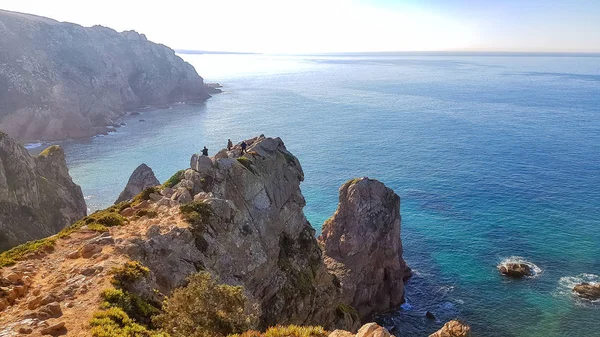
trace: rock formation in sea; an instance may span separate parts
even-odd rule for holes
[[[45,303],[58,303],[62,316],[49,320],[48,324],[61,324],[69,331],[80,329],[82,320],[89,321],[99,305],[98,299],[106,288],[114,284],[114,267],[137,261],[142,267],[128,274],[139,277],[127,291],[150,303],[158,303],[176,289],[188,285],[188,277],[202,271],[208,272],[221,283],[243,286],[252,313],[257,319],[257,328],[288,324],[321,325],[330,331],[340,329],[355,332],[360,326],[361,317],[373,312],[387,310],[402,302],[402,279],[406,269],[401,257],[399,197],[379,182],[364,178],[347,183],[341,189],[340,208],[327,227],[328,236],[319,244],[303,212],[305,201],[299,187],[305,176],[297,158],[287,150],[281,139],[262,136],[247,140],[247,153],[242,155],[238,144],[231,151],[221,150],[213,157],[193,155],[189,167],[175,174],[162,185],[144,190],[130,202],[121,203],[80,220],[52,241],[52,249],[21,255],[17,249],[11,257],[15,265],[6,264],[6,256],[0,255],[0,280],[14,274],[15,282],[5,281],[11,289],[28,284],[8,300],[0,297],[0,325],[16,330],[23,326],[36,332],[41,328],[25,318],[45,310],[39,295],[50,298]],[[366,254],[356,248],[333,242],[333,237],[342,233],[353,239],[361,233],[369,250]],[[330,272],[322,252],[334,252],[348,275],[342,278]],[[390,336],[385,329],[374,325],[360,336]],[[360,269],[344,264],[355,261]],[[359,293],[360,288],[368,289],[368,293]],[[44,282],[37,276],[44,275]]]
[[[471,332],[471,328],[467,325],[457,320],[453,320],[446,323],[441,329],[434,333],[428,337],[470,337],[472,336]]]
[[[0,252],[26,241],[38,239],[55,234],[66,226],[86,215],[87,210],[81,188],[73,182],[69,175],[63,150],[57,146],[51,146],[36,157],[32,157],[23,146],[6,134],[0,131]]]
[[[143,163],[134,170],[129,179],[127,184],[115,202],[115,204],[132,199],[132,198],[140,193],[145,189],[151,187],[159,185],[160,183],[154,174],[151,168],[144,163]]]
[[[339,189],[339,205],[334,215],[323,224],[322,233],[319,240],[323,247],[325,264],[330,272],[336,276],[341,285],[343,302],[351,304],[363,319],[376,312],[381,312],[397,306],[404,302],[404,280],[411,274],[402,257],[402,242],[400,238],[401,227],[400,206],[400,197],[382,183],[368,178],[361,178],[348,181]]]
[[[590,300],[600,300],[600,284],[593,284],[585,283],[586,282],[578,284],[573,288],[573,292],[580,297]]]
[[[85,27],[37,16],[0,10],[0,129],[21,141],[50,140],[85,137],[108,131],[127,111],[149,105],[161,105],[182,101],[201,102],[209,97],[202,79],[191,65],[185,62],[168,47],[148,41],[145,36],[134,31],[117,32],[102,26]]]
[[[527,276],[533,276],[533,270],[528,264],[519,262],[508,262],[510,263],[501,264],[498,268],[499,272],[503,275],[514,278],[521,278]]]

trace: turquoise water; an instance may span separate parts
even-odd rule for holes
[[[189,163],[189,156],[206,145],[212,153],[225,146],[228,137],[235,141],[261,134],[281,137],[302,163],[307,178],[301,187],[307,200],[306,215],[316,229],[337,207],[337,188],[350,177],[367,176],[383,181],[402,197],[404,257],[417,274],[407,285],[407,305],[395,312],[378,318],[398,336],[425,336],[439,328],[444,321],[457,317],[471,324],[477,336],[600,336],[600,305],[575,300],[567,287],[583,277],[600,282],[600,94],[600,57],[401,56],[273,57],[246,55],[184,55],[208,81],[222,82],[225,92],[200,105],[174,105],[171,109],[148,111],[124,120],[128,125],[109,135],[88,140],[63,142],[73,178],[82,186],[90,209],[105,207],[117,197],[134,168],[143,161],[153,168],[161,182]],[[519,256],[537,265],[541,272],[534,278],[511,282],[497,275],[496,264],[512,256]],[[424,319],[426,309],[438,316],[438,322]]]

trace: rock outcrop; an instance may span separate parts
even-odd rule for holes
[[[402,243],[400,237],[401,226],[400,207],[400,197],[379,181],[366,178],[350,180],[339,189],[339,205],[334,215],[324,223],[319,241],[323,247],[325,263],[331,273],[337,276],[342,288],[342,302],[348,303],[358,310],[360,316],[363,320],[374,313],[388,310],[404,302],[404,279],[411,274],[402,257]]]
[[[452,320],[447,323],[439,330],[433,334],[428,337],[470,337],[472,336],[471,332],[471,328],[467,325],[461,322],[456,320]]]
[[[83,137],[105,132],[127,111],[149,105],[161,105],[182,101],[201,102],[209,97],[202,79],[190,64],[186,63],[168,47],[148,41],[144,35],[131,31],[119,33],[111,29],[99,26],[87,28],[72,23],[63,23],[43,17],[0,10],[0,129],[21,140],[52,140]]]
[[[0,131],[0,252],[26,241],[43,238],[55,234],[66,226],[86,215],[87,210],[83,195],[80,187],[74,183],[69,175],[63,151],[59,146],[51,146],[36,157],[30,156],[26,149],[13,139]]]
[[[527,264],[523,263],[507,263],[498,267],[499,272],[503,275],[514,278],[521,278],[527,276],[532,276],[533,272],[532,268]]]
[[[369,323],[364,325],[360,328],[356,334],[354,334],[348,331],[342,330],[335,330],[329,334],[329,337],[396,337],[390,334],[385,328],[380,326],[376,323]]]
[[[135,196],[143,191],[144,189],[155,186],[160,185],[160,183],[156,177],[155,177],[154,173],[150,167],[149,168],[144,162],[135,169],[130,177],[126,186],[119,196],[115,202],[115,204],[132,199]]]
[[[193,155],[191,162],[192,167],[184,171],[178,184],[161,191],[162,197],[155,202],[165,208],[177,203],[184,204],[194,199],[201,224],[192,225],[190,229],[175,227],[164,233],[150,227],[147,234],[149,239],[132,241],[123,248],[131,257],[139,260],[153,272],[157,288],[166,295],[175,288],[186,284],[186,277],[199,270],[206,270],[226,284],[243,285],[252,303],[258,304],[257,315],[262,327],[284,324],[319,324],[330,328],[341,327],[353,330],[357,328],[359,323],[356,313],[341,301],[339,284],[323,263],[322,254],[315,237],[315,232],[303,214],[305,203],[299,184],[305,177],[300,163],[286,148],[280,138],[258,138],[246,140],[248,152],[242,156],[238,145],[230,151],[221,151],[214,157]]]
[[[573,288],[573,292],[579,296],[580,297],[590,300],[600,300],[600,284],[596,284],[582,283],[577,285]]]

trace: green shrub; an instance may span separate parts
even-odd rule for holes
[[[113,280],[112,278],[111,283],[117,287],[126,288],[134,282],[144,277],[148,276],[150,270],[137,261],[127,261],[123,266],[115,268],[111,271],[113,275]]]
[[[203,202],[197,201],[193,201],[191,202],[180,206],[180,210],[185,220],[193,226],[197,228],[202,228],[202,225],[209,221],[213,214],[212,208],[207,204]]]
[[[150,200],[150,196],[152,193],[159,194],[160,192],[160,188],[158,187],[150,187],[145,189],[139,194],[134,197],[131,202],[131,206],[134,206],[139,204],[143,202],[143,201]]]
[[[158,216],[158,213],[155,211],[143,209],[142,210],[138,210],[135,214],[137,215],[135,216],[141,217],[145,216],[148,218],[154,218]]]
[[[287,326],[277,326],[268,328],[265,333],[261,333],[254,330],[249,330],[241,334],[230,335],[227,337],[327,337],[328,333],[320,326],[306,326],[291,325]]]
[[[185,170],[180,170],[174,174],[166,181],[160,186],[163,188],[171,188],[176,185],[182,180]]]
[[[104,301],[101,306],[102,309],[108,309],[112,307],[116,307],[122,309],[128,316],[133,318],[138,322],[142,322],[145,324],[151,324],[151,317],[155,315],[159,312],[158,308],[152,304],[138,296],[122,289],[108,289],[103,291],[101,295]]]
[[[129,317],[125,311],[117,307],[110,307],[110,308],[96,312],[90,322],[92,328],[91,333],[93,337],[170,337],[166,333],[149,330],[145,327]]]
[[[201,272],[189,277],[189,284],[185,287],[174,290],[171,296],[163,304],[163,312],[153,318],[153,321],[165,331],[175,337],[195,337],[224,336],[234,333],[240,333],[248,329],[252,323],[251,316],[244,315],[245,298],[242,287],[219,284],[212,278],[208,272]]]

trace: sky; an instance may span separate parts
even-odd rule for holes
[[[321,53],[399,51],[456,51],[600,52],[600,0],[372,0],[171,0],[167,1],[109,0],[0,0],[0,8],[39,15],[88,26],[99,24],[120,31],[132,29],[145,34],[151,40],[176,49],[215,51],[274,53]]]

